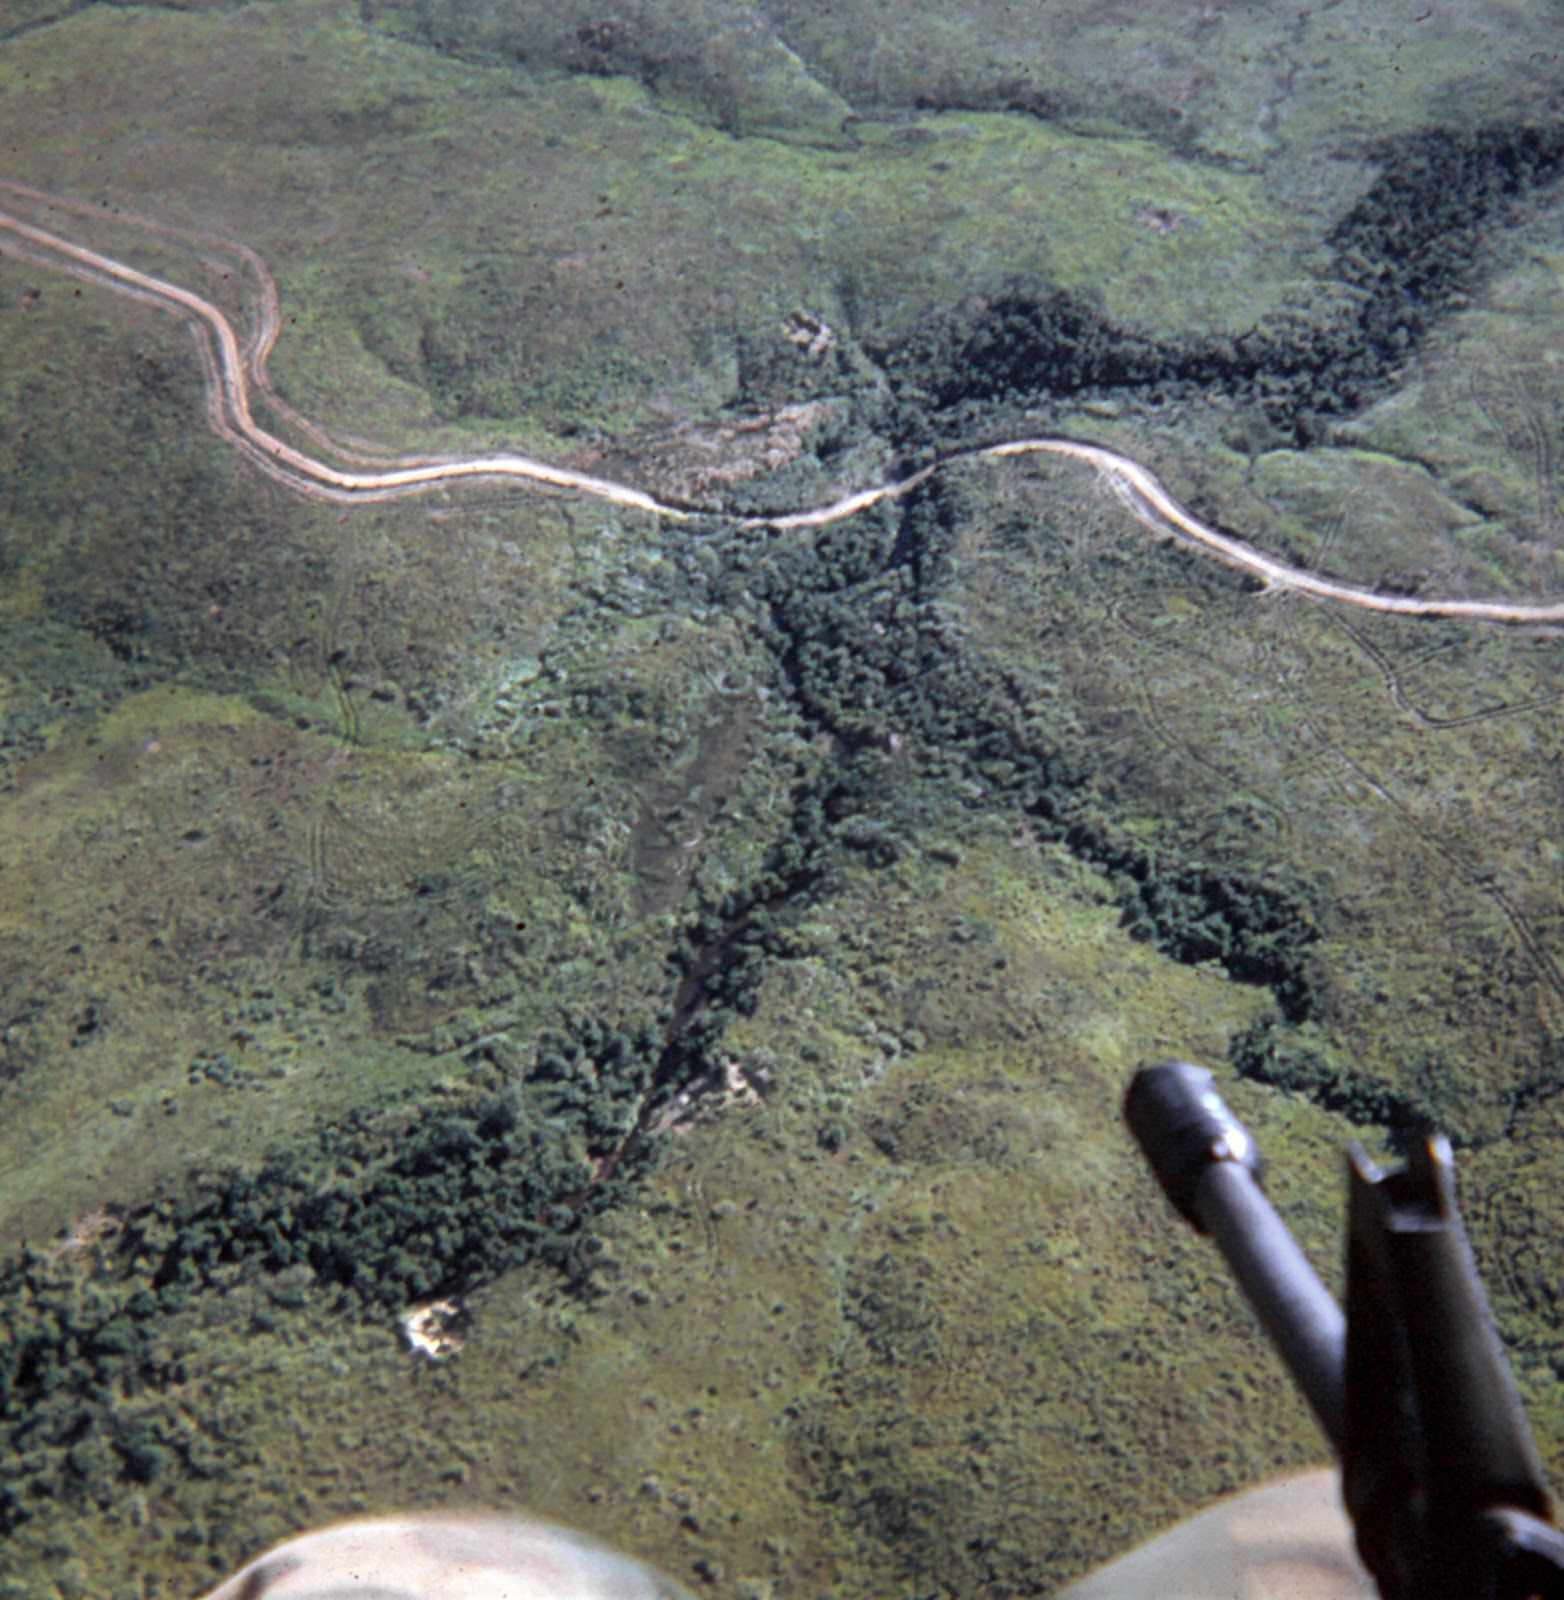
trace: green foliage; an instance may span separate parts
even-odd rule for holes
[[[1097,309],[1078,295],[1016,280],[994,297],[965,332],[932,330],[902,354],[898,365],[903,372],[916,371],[932,353],[934,373],[921,387],[921,398],[938,413],[970,401],[1022,403],[1041,388],[1056,397],[1113,390],[1144,388],[1176,377],[1176,353],[1146,336],[1113,327]],[[959,351],[950,352],[952,337],[960,337]],[[930,335],[939,342],[927,352]]]
[[[309,1147],[275,1153],[256,1171],[228,1171],[209,1178],[194,1193],[159,1197],[127,1215],[111,1249],[84,1266],[28,1249],[0,1267],[0,1535],[20,1525],[40,1498],[103,1501],[117,1482],[150,1483],[172,1469],[203,1474],[217,1470],[211,1449],[168,1416],[136,1411],[135,1398],[184,1380],[182,1359],[163,1342],[168,1320],[195,1296],[300,1269],[348,1315],[376,1316],[481,1283],[528,1259],[542,1258],[573,1274],[573,1235],[584,1217],[621,1197],[651,1154],[635,1133],[651,1101],[663,1054],[652,1031],[618,1032],[591,1022],[539,1040],[534,1072],[502,1092],[403,1100],[320,1128]]]
[[[157,1343],[159,1319],[166,1306],[157,1296],[124,1293],[119,1282],[89,1278],[60,1258],[25,1249],[0,1268],[0,1438],[0,1532],[11,1530],[27,1517],[32,1500],[61,1495],[104,1503],[118,1480],[151,1483],[179,1459],[190,1465],[188,1442],[170,1420],[125,1411],[123,1397],[138,1390],[162,1387],[183,1379],[181,1364]]]
[[[1302,1021],[1314,1006],[1308,954],[1319,937],[1319,915],[1303,885],[1188,857],[1171,843],[1156,849],[1131,841],[1104,802],[1091,775],[1061,753],[1073,730],[1069,709],[1046,703],[980,657],[938,603],[965,508],[959,494],[934,485],[898,507],[898,516],[826,531],[812,548],[795,547],[761,564],[750,584],[769,609],[771,646],[791,695],[809,724],[829,731],[843,754],[821,777],[802,787],[794,799],[791,834],[779,840],[760,879],[698,922],[684,969],[703,966],[703,982],[764,942],[753,916],[758,904],[791,918],[828,887],[831,863],[850,855],[882,868],[898,860],[912,817],[914,779],[935,781],[967,807],[1001,807],[1027,817],[1035,831],[1103,872],[1113,884],[1126,927],[1183,963],[1218,961],[1235,980],[1269,986],[1286,1018]],[[758,967],[746,961],[747,985],[758,983]],[[899,771],[891,755],[898,747],[906,755]]]
[[[444,418],[515,418],[533,409],[581,422],[613,407],[616,392],[646,386],[646,377],[613,341],[601,338],[587,360],[547,343],[546,331],[554,325],[543,296],[513,284],[513,267],[504,258],[486,258],[467,264],[460,282],[442,294],[424,296],[417,364],[411,364],[394,347],[385,351],[391,369],[428,390]]]
[[[794,793],[791,823],[752,882],[697,915],[676,958],[681,977],[679,1020],[752,1011],[769,947],[830,885],[833,864],[853,856],[883,868],[899,859],[910,820],[912,777],[954,785],[965,805],[1008,808],[1103,872],[1113,884],[1128,929],[1182,962],[1218,961],[1235,980],[1269,986],[1287,1022],[1300,1023],[1315,1009],[1310,960],[1325,910],[1302,884],[1191,857],[1172,840],[1153,846],[1131,839],[1088,773],[1066,757],[1072,715],[981,659],[940,601],[965,510],[960,489],[938,481],[900,503],[825,529],[810,543],[771,544],[742,534],[701,544],[702,562],[669,563],[677,604],[720,599],[735,581],[760,608],[777,675],[807,728],[831,735],[837,758]],[[1330,326],[1279,317],[1242,336],[1162,344],[1136,331],[1115,328],[1087,301],[1043,286],[1015,284],[933,323],[899,349],[878,352],[893,387],[903,466],[969,434],[975,416],[1087,395],[1167,397],[1215,383],[1254,400],[1283,430],[1306,434],[1310,418],[1359,404],[1470,277],[1481,221],[1497,203],[1553,176],[1564,162],[1564,135],[1524,129],[1420,137],[1384,150],[1385,174],[1330,235],[1338,276],[1358,291],[1354,312]],[[908,753],[893,782],[888,755]]]
[[[995,408],[1015,413],[1087,398],[1138,398],[1157,404],[1215,387],[1259,409],[1280,434],[1307,440],[1317,418],[1353,411],[1402,364],[1438,315],[1469,288],[1485,231],[1497,206],[1556,177],[1564,164],[1564,133],[1557,128],[1501,127],[1467,133],[1429,132],[1385,143],[1376,153],[1384,165],[1383,175],[1328,235],[1335,277],[1354,291],[1349,309],[1325,318],[1279,313],[1239,336],[1207,335],[1164,341],[1113,324],[1090,302],[1035,281],[1014,279],[980,302],[933,321],[901,348],[880,353],[902,402],[904,436],[950,442],[978,427],[993,429]]]
[[[1405,1096],[1369,1069],[1346,1059],[1340,1049],[1312,1027],[1294,1028],[1273,1017],[1261,1019],[1233,1038],[1229,1048],[1229,1061],[1238,1075],[1300,1096],[1359,1125],[1383,1127],[1398,1144],[1414,1130],[1431,1122],[1430,1109],[1424,1102]]]
[[[1520,126],[1482,129],[1469,133],[1430,132],[1388,144],[1379,153],[1386,164],[1383,174],[1328,237],[1339,277],[1368,295],[1357,321],[1369,343],[1393,354],[1423,335],[1432,317],[1469,283],[1484,234],[1498,206],[1557,177],[1564,164],[1564,131],[1557,127]]]
[[[1313,991],[1306,955],[1320,935],[1301,892],[1199,862],[1162,864],[1154,853],[1121,842],[1084,824],[1071,829],[1076,853],[1105,867],[1115,880],[1125,927],[1133,936],[1150,940],[1176,960],[1192,964],[1215,959],[1237,981],[1268,985],[1289,1021],[1302,1021],[1313,1008]]]

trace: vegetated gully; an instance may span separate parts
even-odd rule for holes
[[[740,580],[755,604],[775,683],[807,735],[825,736],[831,758],[797,774],[788,824],[751,883],[700,903],[671,959],[671,996],[657,1027],[616,1033],[594,1018],[565,1025],[564,1056],[616,1057],[615,1082],[635,1092],[602,1117],[585,1105],[600,1181],[583,1186],[578,1171],[505,1246],[478,1250],[457,1231],[415,1270],[388,1271],[382,1286],[401,1294],[457,1290],[541,1250],[564,1265],[579,1259],[561,1244],[582,1218],[619,1198],[655,1153],[654,1131],[673,1097],[721,1080],[719,1045],[730,1016],[753,1011],[766,970],[788,931],[828,894],[848,859],[889,866],[906,847],[920,784],[954,806],[1003,810],[1106,875],[1131,929],[1182,962],[1219,960],[1235,979],[1271,987],[1283,1018],[1302,1022],[1315,1006],[1308,962],[1324,910],[1307,886],[1229,873],[1165,846],[1153,854],[1118,827],[1090,772],[1062,754],[1047,719],[1003,670],[981,659],[936,606],[963,511],[960,491],[932,478],[913,493],[799,541],[775,542],[741,520],[699,538],[705,562],[686,559],[686,542],[670,540],[668,602],[720,601],[726,586]],[[1499,128],[1469,134],[1429,133],[1380,147],[1381,177],[1328,235],[1336,279],[1352,290],[1352,310],[1306,325],[1281,316],[1240,336],[1162,340],[1114,325],[1081,298],[1027,281],[1005,283],[978,308],[953,310],[902,345],[870,351],[886,382],[861,408],[861,425],[895,441],[900,476],[1005,430],[1008,421],[1098,399],[1150,413],[1214,391],[1261,417],[1273,438],[1304,444],[1382,391],[1445,311],[1470,289],[1481,267],[1484,229],[1502,225],[1515,201],[1557,178],[1564,161],[1564,128]],[[341,1284],[347,1258],[296,1237],[282,1257],[307,1260]],[[471,1161],[471,1140],[429,1143],[420,1160]],[[507,1136],[504,1114],[486,1114],[484,1138]],[[186,1276],[167,1255],[153,1274],[167,1283]],[[265,1260],[276,1261],[276,1217],[266,1224]],[[293,1208],[285,1232],[296,1236],[311,1214]],[[539,1043],[539,1059],[561,1056],[557,1040]],[[231,1234],[221,1254],[247,1253]]]
[[[1062,758],[1016,683],[974,657],[929,603],[938,598],[960,512],[959,494],[932,480],[904,502],[881,508],[876,531],[825,529],[808,548],[755,556],[756,542],[739,534],[725,548],[764,607],[776,675],[805,727],[832,736],[836,762],[795,792],[793,829],[754,884],[697,914],[674,961],[679,977],[656,1081],[665,1088],[711,1072],[709,1049],[725,1009],[751,1006],[773,932],[827,893],[841,848],[890,860],[898,848],[894,826],[865,833],[861,819],[893,808],[885,751],[893,730],[910,758],[936,780],[967,780],[961,804],[1002,808],[1110,877],[1127,922],[1178,961],[1220,960],[1234,978],[1272,987],[1283,1019],[1301,1023],[1313,1009],[1306,958],[1322,907],[1306,888],[1240,880],[1192,860],[1156,859],[1116,830],[1088,773]],[[1504,226],[1515,203],[1564,171],[1564,127],[1423,133],[1380,146],[1381,176],[1328,235],[1336,279],[1353,291],[1353,310],[1305,326],[1283,315],[1240,336],[1162,340],[1114,326],[1078,296],[1021,282],[1008,283],[975,312],[952,311],[905,345],[870,352],[887,376],[891,397],[884,422],[900,453],[899,477],[952,449],[1002,435],[1004,422],[1094,400],[1159,411],[1214,390],[1259,414],[1276,440],[1302,446],[1385,391],[1443,314],[1472,290],[1482,267],[1485,230]],[[843,840],[833,826],[850,817],[855,832]],[[980,779],[985,798],[972,801],[971,779]]]

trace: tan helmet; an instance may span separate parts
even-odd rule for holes
[[[429,1514],[346,1522],[290,1540],[251,1562],[205,1596],[203,1600],[313,1600],[351,1594],[379,1600],[692,1600],[686,1590],[644,1565],[571,1530],[547,1523],[512,1516]]]
[[[1328,1469],[1282,1478],[1222,1501],[1101,1568],[1057,1596],[1055,1600],[1357,1600],[1377,1593],[1374,1585],[1355,1558],[1350,1524],[1341,1507],[1338,1474]]]

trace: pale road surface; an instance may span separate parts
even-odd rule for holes
[[[263,286],[258,330],[246,350],[226,313],[195,293],[0,210],[0,229],[20,243],[19,254],[39,266],[65,273],[188,318],[197,336],[207,374],[207,416],[214,430],[269,477],[306,496],[343,503],[372,502],[416,494],[459,480],[504,478],[575,492],[680,522],[725,516],[721,509],[675,504],[622,484],[509,452],[456,459],[399,458],[399,464],[349,471],[296,449],[254,420],[252,390],[272,398],[265,368],[280,325],[276,284],[253,250],[217,240],[244,260]],[[1157,536],[1168,537],[1260,580],[1265,592],[1288,591],[1380,613],[1508,624],[1564,623],[1564,604],[1382,594],[1366,587],[1338,582],[1286,563],[1202,521],[1172,495],[1153,472],[1132,458],[1100,444],[1063,436],[1044,435],[953,450],[906,477],[866,488],[824,506],[773,515],[735,518],[743,526],[783,530],[830,525],[886,500],[899,499],[943,469],[958,462],[1045,453],[1091,465],[1137,521]],[[1,189],[29,201],[72,212],[88,209],[15,184],[0,183]],[[297,419],[303,429],[344,460],[354,458],[333,444],[320,429]]]

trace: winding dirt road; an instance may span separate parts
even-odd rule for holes
[[[1092,467],[1143,527],[1259,579],[1265,592],[1287,591],[1379,613],[1507,624],[1564,623],[1564,602],[1530,603],[1451,597],[1394,595],[1320,576],[1268,555],[1254,546],[1201,520],[1175,498],[1148,467],[1106,446],[1069,437],[1046,435],[954,450],[906,477],[866,488],[824,506],[768,516],[730,517],[720,509],[670,503],[630,486],[508,452],[465,458],[398,458],[385,464],[343,448],[280,401],[269,384],[265,366],[281,325],[277,284],[253,250],[225,240],[201,240],[238,256],[261,287],[256,330],[245,345],[223,309],[195,293],[0,209],[0,234],[10,235],[12,252],[47,269],[71,275],[181,316],[191,325],[200,347],[207,382],[206,409],[213,430],[268,476],[305,496],[342,503],[372,502],[421,493],[462,479],[509,479],[578,493],[680,522],[725,518],[745,526],[785,530],[829,525],[881,502],[902,497],[940,471],[958,462],[1039,454],[1060,456]],[[251,401],[257,393],[329,454],[358,466],[339,466],[295,448],[256,421]],[[90,216],[91,208],[2,181],[0,190],[30,205]],[[177,237],[175,231],[118,212],[114,220]]]

